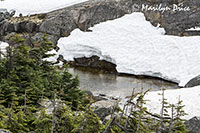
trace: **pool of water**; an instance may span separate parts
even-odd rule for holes
[[[117,96],[122,97],[131,95],[133,88],[135,88],[135,91],[139,92],[141,89],[142,88],[145,90],[152,88],[151,92],[152,91],[156,91],[164,88],[167,89],[174,89],[178,88],[178,85],[174,83],[168,82],[160,79],[150,78],[141,78],[126,76],[119,76],[112,74],[107,74],[95,71],[90,71],[79,69],[73,68],[69,68],[69,72],[73,74],[73,75],[77,75],[79,76],[80,84],[80,88],[84,90],[88,90],[94,93],[95,94],[104,94],[113,96]]]

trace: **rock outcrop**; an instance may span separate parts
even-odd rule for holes
[[[88,28],[97,24],[101,22],[118,18],[128,13],[132,13],[132,7],[133,1],[127,0],[102,0],[104,1],[96,0],[91,0],[86,2],[85,2],[61,9],[44,14],[38,14],[30,16],[12,17],[10,17],[10,13],[6,12],[1,14],[5,16],[1,22],[0,20],[0,32],[1,40],[6,41],[6,36],[14,32],[17,33],[30,34],[28,35],[32,38],[36,38],[32,36],[39,36],[35,34],[37,33],[46,33],[52,36],[54,44],[61,37],[65,37],[70,35],[71,31],[72,31],[77,28],[81,29],[83,31],[89,31]]]
[[[0,28],[1,26],[0,35],[3,36],[4,36],[14,32],[17,33],[32,33],[40,31],[38,30],[41,22],[44,20],[42,16],[42,14],[35,15],[31,16],[13,17],[12,16],[13,13],[5,12],[6,13],[1,12],[0,15]]]
[[[100,100],[102,101],[98,101],[92,104],[91,106],[94,107],[94,113],[96,113],[99,118],[103,121],[105,118],[105,117],[110,115],[114,113],[114,111],[117,106],[116,101],[106,100]]]
[[[198,27],[200,26],[200,1],[198,0],[149,0],[145,2],[144,1],[139,3],[136,2],[133,7],[135,7],[134,9],[137,11],[143,12],[146,18],[146,20],[151,21],[152,25],[157,26],[157,24],[160,24],[160,27],[163,27],[168,35],[188,36],[199,35],[200,35],[200,31],[196,31],[194,30],[188,31],[187,29]]]
[[[96,1],[92,0],[82,3],[69,7],[55,11],[51,12],[46,15],[45,20],[41,25],[39,29],[40,31],[45,32],[49,34],[54,34],[58,36],[68,36],[73,29],[78,28],[84,31],[88,31],[88,28],[94,26],[94,25],[108,20],[112,20],[120,17],[124,15],[132,12],[132,7],[133,1],[129,0],[100,0]]]
[[[194,117],[185,122],[186,127],[189,131],[189,133],[200,133],[200,117]]]
[[[187,31],[187,29],[200,26],[200,4],[199,0],[90,0],[85,2],[67,7],[62,9],[43,14],[38,14],[29,16],[13,17],[13,12],[9,13],[5,11],[0,13],[0,39],[5,41],[5,36],[6,36],[13,32],[18,33],[29,34],[29,36],[39,36],[35,33],[46,33],[55,37],[52,37],[55,44],[60,37],[65,37],[70,35],[71,31],[77,28],[81,29],[83,31],[91,31],[87,28],[94,26],[94,25],[108,20],[112,20],[121,17],[126,14],[134,12],[144,12],[146,19],[156,26],[158,24],[165,28],[166,34],[179,35],[179,36],[186,35],[199,35],[199,31]],[[174,9],[176,6],[176,10]]]
[[[200,75],[197,76],[189,81],[185,86],[186,87],[192,87],[200,85]]]
[[[116,69],[116,64],[109,62],[105,60],[100,60],[100,57],[99,57],[95,55],[94,56],[88,57],[74,58],[74,61],[70,62],[69,64],[74,67],[86,67],[93,68],[97,69],[102,70],[107,73],[111,73],[116,74],[118,73]]]

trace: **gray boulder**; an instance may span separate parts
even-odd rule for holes
[[[185,122],[186,127],[189,131],[189,133],[200,133],[200,117],[195,116],[195,117],[192,118]]]
[[[36,23],[29,21],[31,22],[27,22],[25,25],[25,28],[23,28],[27,31],[25,32],[31,33],[35,31],[36,31],[37,24],[34,24]]]
[[[116,105],[116,101],[106,100],[103,100],[96,102],[91,105],[93,108],[94,106],[94,113],[96,113],[99,118],[103,121],[107,115],[108,116],[111,115],[114,111],[116,107],[117,103]]]
[[[4,12],[0,12],[0,28],[1,26],[4,22],[9,16],[9,13],[8,12],[2,13]]]
[[[45,34],[40,32],[38,33],[34,34],[36,35],[31,36],[31,41],[32,43],[37,42],[44,41],[42,39],[44,35]],[[48,33],[47,38],[47,39],[53,43],[55,45],[56,45],[59,38],[55,35],[49,35]]]
[[[13,11],[11,15],[5,8],[5,10],[1,9],[0,10],[0,22],[2,22],[2,21],[11,17],[12,17]]]
[[[4,30],[4,32],[11,33],[13,32],[15,28],[14,25],[15,24],[9,23],[7,20],[2,27]]]
[[[192,87],[200,85],[200,75],[197,76],[189,81],[185,86],[186,87]]]

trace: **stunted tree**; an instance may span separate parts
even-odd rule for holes
[[[46,98],[50,99],[54,99],[54,93],[55,91],[63,102],[71,103],[73,109],[75,110],[82,101],[83,97],[83,92],[78,88],[79,82],[76,76],[75,79],[67,70],[64,65],[64,71],[57,66],[52,62],[48,61],[45,59],[53,55],[46,53],[53,49],[54,45],[49,41],[46,38],[47,35],[44,35],[43,40],[36,43],[40,43],[40,47],[32,47],[24,43],[24,40],[20,38],[20,35],[15,35],[8,37],[8,39],[11,45],[7,47],[5,55],[0,61],[0,102],[3,107],[9,109],[8,113],[5,113],[5,118],[9,118],[12,120],[17,114],[19,111],[19,115],[23,116],[24,119],[30,128],[34,127],[35,116],[32,115],[40,109],[40,101]],[[0,128],[4,126],[0,124]],[[6,121],[9,123],[12,121]],[[14,124],[16,124],[14,120]],[[6,127],[9,129],[10,127]],[[1,107],[0,110],[1,113]]]

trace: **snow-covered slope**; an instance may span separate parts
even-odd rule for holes
[[[165,31],[161,28],[154,27],[147,21],[142,13],[132,13],[121,18],[114,20],[98,24],[91,28],[92,32],[83,32],[78,29],[74,30],[69,37],[59,39],[58,45],[60,48],[59,54],[63,54],[66,60],[71,60],[75,57],[98,55],[103,59],[116,63],[118,72],[122,72],[126,73],[150,75],[172,80],[178,82],[180,81],[180,85],[184,85],[192,78],[199,74],[200,74],[200,46],[199,44],[200,40],[200,36],[186,37],[182,37],[170,36],[164,35]]]
[[[24,15],[34,14],[39,13],[43,13],[51,11],[62,8],[79,3],[86,1],[88,0],[85,0],[53,0],[3,0],[5,1],[0,1],[0,9],[7,9],[8,11],[12,10],[16,10],[16,15],[19,15],[17,14],[22,13]]]
[[[179,96],[181,101],[182,100],[183,101],[182,105],[185,105],[184,110],[188,115],[187,115],[182,118],[189,119],[195,116],[199,116],[200,112],[200,108],[199,104],[200,98],[200,86],[195,86],[197,87],[189,88],[185,88],[173,90],[166,90],[165,93],[165,97],[170,104],[174,104],[178,103]],[[149,92],[145,97],[145,99],[149,100],[146,105],[150,110],[149,111],[160,114],[161,106],[161,102],[162,96],[158,95],[158,93],[163,93],[159,91],[156,92]]]

